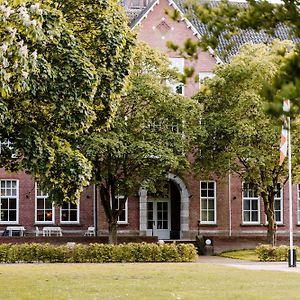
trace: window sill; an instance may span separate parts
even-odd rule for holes
[[[255,226],[258,227],[256,226],[262,227],[267,226],[265,224],[257,223],[241,223],[240,226],[243,227],[251,227]]]

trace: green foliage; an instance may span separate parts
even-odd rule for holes
[[[216,5],[211,5],[208,1],[204,3],[200,3],[196,0],[187,0],[184,7],[189,10],[188,16],[197,18],[207,26],[208,32],[202,36],[201,42],[195,45],[206,49],[209,45],[215,50],[220,42],[220,37],[226,40],[228,51],[235,45],[235,36],[241,34],[241,31],[251,29],[258,31],[263,30],[269,34],[274,34],[278,26],[287,26],[291,36],[298,39],[295,46],[295,51],[292,55],[288,57],[285,64],[275,78],[273,82],[269,82],[266,86],[266,90],[270,103],[269,111],[277,116],[282,114],[282,99],[290,99],[292,103],[292,113],[299,115],[300,106],[299,93],[299,53],[300,21],[300,17],[299,4],[297,0],[287,0],[275,4],[268,1],[261,0],[257,1],[253,0],[247,0],[247,3],[243,5],[238,5],[227,0],[222,0]],[[183,48],[178,50],[188,54]],[[220,55],[229,55],[226,51]],[[196,54],[196,50],[192,54]]]
[[[261,261],[287,261],[288,259],[288,253],[289,247],[284,245],[283,245],[276,247],[273,246],[268,244],[263,244],[256,247],[256,252],[258,256]],[[299,257],[300,253],[300,249],[297,245],[293,248],[296,249],[296,257]]]
[[[286,59],[282,55],[282,49],[286,48],[286,43],[275,42],[272,46],[258,45],[244,45],[239,54],[235,56],[230,64],[221,66],[216,69],[215,77],[206,81],[196,98],[204,105],[204,109],[201,123],[207,133],[207,137],[203,142],[197,157],[199,173],[216,171],[222,173],[229,171],[236,172],[242,179],[255,185],[263,201],[268,223],[268,231],[273,237],[276,230],[274,219],[274,196],[277,189],[277,183],[283,183],[286,179],[286,161],[284,166],[279,166],[279,147],[281,128],[281,122],[266,113],[267,100],[261,94],[264,84],[272,81]],[[299,144],[297,133],[299,124],[295,122],[293,138],[293,157],[296,162],[299,158]]]
[[[41,182],[44,191],[48,192],[51,200],[58,203],[78,200],[81,191],[88,183],[91,177],[91,165],[79,150],[74,140],[87,134],[92,125],[105,126],[116,108],[128,74],[131,57],[130,51],[133,43],[133,37],[127,24],[127,19],[117,2],[112,0],[87,1],[45,1],[38,3],[31,1],[10,1],[1,1],[0,14],[0,131],[1,149],[0,166],[9,171],[24,170]]]
[[[159,245],[155,244],[135,243],[115,245],[101,244],[94,244],[84,245],[78,244],[73,247],[63,246],[59,246],[48,244],[0,244],[0,262],[5,263],[11,263],[22,262],[27,263],[34,262],[57,263],[97,263],[120,262],[188,262],[196,260],[197,255],[195,247],[191,244],[171,244]]]

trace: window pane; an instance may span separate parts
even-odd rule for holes
[[[9,199],[9,209],[16,209],[16,199]]]
[[[45,209],[49,209],[50,210],[51,209],[52,211],[52,204],[47,198],[45,201]]]
[[[209,199],[208,202],[208,209],[214,209],[214,200],[213,199]]]
[[[201,197],[207,197],[207,190],[201,190]]]
[[[244,200],[244,210],[250,210],[250,201],[248,200]]]
[[[125,222],[126,221],[126,217],[124,209],[120,215],[118,220],[121,221]]]
[[[252,211],[252,220],[253,222],[258,221],[258,212],[256,211]]]
[[[207,182],[201,182],[201,190],[206,189],[207,189]]]
[[[202,199],[201,202],[201,209],[207,209],[207,200],[206,199]]]
[[[44,199],[37,199],[37,209],[43,209],[44,207]]]
[[[209,182],[208,185],[208,189],[214,190],[214,182]]]
[[[45,221],[52,221],[52,210],[48,210],[46,211],[45,212]]]
[[[258,201],[256,200],[252,200],[252,210],[258,210]]]
[[[274,203],[274,208],[275,210],[279,210],[281,209],[280,205],[281,207],[280,203],[281,205],[280,200],[275,200]]]
[[[68,221],[77,221],[77,211],[75,210],[71,210],[70,213],[70,220]]]
[[[203,221],[207,221],[207,211],[201,211],[201,220]]]
[[[208,211],[208,221],[214,221],[214,211],[210,211],[212,210]]]
[[[214,190],[208,190],[208,196],[210,197],[214,197]]]
[[[9,210],[9,221],[16,221],[16,210]]]
[[[250,222],[250,212],[248,211],[244,211],[244,221],[246,222]]]
[[[68,215],[67,211],[62,211],[61,216],[62,221],[68,221]]]
[[[8,221],[9,220],[8,217],[8,210],[1,210],[1,221]]]

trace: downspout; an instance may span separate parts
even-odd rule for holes
[[[228,177],[228,203],[229,207],[228,205],[229,213],[229,236],[232,236],[232,215],[231,198],[231,173],[229,170]]]
[[[95,184],[93,186],[93,219],[95,231],[95,236],[98,236],[98,217],[97,219],[98,213],[98,204],[97,206],[98,201],[97,192],[97,188]]]

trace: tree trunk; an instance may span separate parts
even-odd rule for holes
[[[118,223],[117,225],[117,220],[114,219],[109,221],[109,244],[117,244],[117,229]]]
[[[274,205],[274,194],[272,195],[262,195],[263,200],[264,204],[265,212],[267,219],[267,243],[271,244],[273,246],[277,245],[276,244],[276,236],[277,226],[275,218]]]

